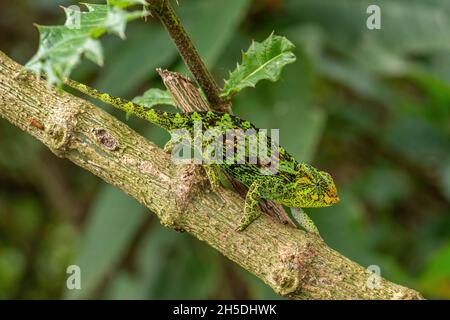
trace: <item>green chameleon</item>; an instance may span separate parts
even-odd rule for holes
[[[207,174],[214,191],[221,185],[219,175],[221,169],[230,174],[237,180],[246,185],[249,189],[246,195],[243,215],[237,230],[242,231],[260,216],[259,202],[261,198],[274,201],[294,209],[292,213],[299,224],[309,232],[320,234],[312,221],[300,208],[311,207],[325,207],[338,203],[339,199],[335,185],[331,176],[326,172],[320,171],[305,163],[299,163],[280,146],[278,152],[278,169],[275,174],[261,174],[261,164],[248,161],[241,163],[225,163],[204,165]],[[258,130],[253,124],[230,114],[210,111],[205,112],[171,113],[148,108],[141,105],[102,93],[97,90],[71,80],[67,80],[66,84],[75,89],[135,116],[142,118],[159,126],[172,133],[181,128],[193,133],[194,127],[194,122],[201,123],[202,130],[212,129],[218,130],[224,134],[227,130],[238,129],[246,130],[251,129]],[[267,140],[268,145],[271,140]]]

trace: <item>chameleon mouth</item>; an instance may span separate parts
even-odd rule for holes
[[[331,205],[336,204],[340,201],[340,198],[337,196],[329,197],[327,194],[324,198],[324,200],[327,205]]]

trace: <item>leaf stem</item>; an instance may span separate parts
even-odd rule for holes
[[[198,84],[203,90],[212,109],[223,112],[229,112],[231,102],[223,100],[220,96],[220,90],[217,84],[205,65],[194,45],[172,7],[169,0],[148,0],[149,5],[152,14],[158,18],[165,27],[176,46],[181,56]]]

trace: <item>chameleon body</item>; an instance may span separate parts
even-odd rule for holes
[[[244,212],[237,230],[243,230],[260,215],[259,202],[261,198],[274,201],[286,206],[293,208],[322,207],[333,205],[339,201],[335,185],[331,176],[327,173],[319,170],[305,163],[299,163],[280,146],[278,152],[278,169],[276,173],[269,175],[261,173],[261,164],[245,162],[240,164],[234,163],[223,163],[204,166],[214,190],[219,185],[218,170],[222,169],[230,174],[249,188],[245,201]],[[189,132],[194,132],[194,122],[201,123],[202,130],[214,129],[219,131],[224,135],[227,130],[238,129],[258,129],[250,122],[229,114],[209,111],[205,112],[173,113],[148,108],[135,103],[111,96],[69,79],[66,84],[90,96],[136,116],[142,118],[159,126],[171,133],[183,128]],[[297,221],[308,231],[318,233],[317,229],[307,215],[301,210],[296,210],[302,215]],[[269,138],[266,143],[271,143]]]

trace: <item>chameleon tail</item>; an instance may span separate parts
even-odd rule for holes
[[[121,98],[112,96],[108,94],[100,92],[93,88],[70,79],[67,79],[64,83],[70,87],[79,91],[93,98],[97,99],[123,111],[124,111],[128,114],[132,114],[155,124],[169,131],[173,128],[173,121],[172,121],[174,114],[157,110],[151,108],[147,108],[143,106]]]

